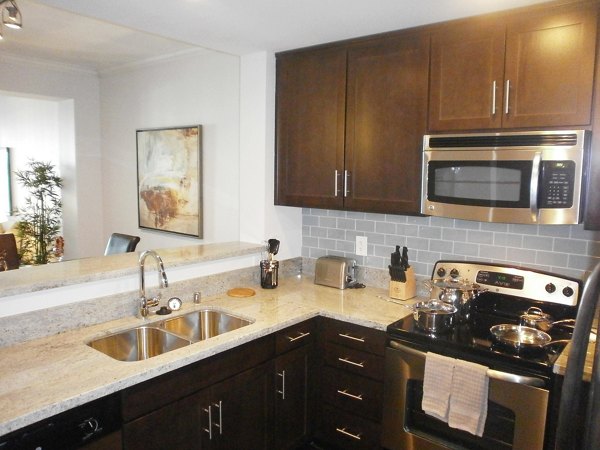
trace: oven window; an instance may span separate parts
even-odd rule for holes
[[[476,206],[497,207],[529,207],[529,194],[532,165],[532,161],[429,161],[428,166],[428,200],[436,202]]]

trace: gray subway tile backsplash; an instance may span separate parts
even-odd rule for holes
[[[331,254],[355,258],[359,265],[376,269],[387,269],[390,253],[394,251],[396,245],[406,245],[409,249],[409,261],[419,277],[430,277],[434,262],[439,259],[476,260],[520,265],[540,270],[546,270],[569,276],[584,277],[600,262],[600,232],[584,230],[582,225],[567,226],[506,224],[485,223],[441,218],[364,213],[304,208],[302,212],[303,222],[303,234],[302,255],[312,259]],[[367,257],[362,257],[355,254],[356,235],[368,238]]]

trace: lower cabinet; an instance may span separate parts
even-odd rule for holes
[[[0,448],[21,448],[20,443],[39,437],[55,443],[69,435],[64,427],[72,423],[84,431],[93,423],[103,424],[91,440],[78,446],[68,443],[60,448],[80,448],[88,450],[185,450],[200,449],[297,450],[306,447],[313,438],[321,449],[377,449],[379,445],[382,398],[383,356],[385,337],[383,332],[330,319],[319,318],[306,321],[211,357],[130,387],[120,392],[59,415],[64,428],[44,424],[55,422],[55,418],[0,438]],[[39,433],[49,428],[48,436]]]
[[[199,392],[172,403],[124,425],[124,448],[137,450],[198,449],[235,449],[239,448],[260,449],[268,449],[268,423],[270,375],[267,363],[230,378]]]
[[[275,368],[273,448],[278,450],[295,449],[311,437],[312,433],[314,394],[312,387],[314,342],[315,336],[315,322],[311,320],[299,324],[277,333],[276,340],[276,351]]]
[[[313,320],[298,324],[274,334],[132,387],[122,392],[123,448],[129,450],[247,449],[251,450],[270,449],[296,449],[312,436],[312,413],[314,396],[311,389],[312,361],[315,333]]]
[[[321,319],[319,326],[319,350],[320,357],[319,381],[320,407],[318,415],[316,436],[320,442],[342,449],[380,449],[383,385],[385,332],[330,319]]]

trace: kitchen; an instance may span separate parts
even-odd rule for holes
[[[258,242],[271,235],[277,236],[284,243],[280,259],[301,256],[313,259],[326,253],[342,251],[354,255],[355,234],[367,235],[369,256],[363,259],[357,256],[359,266],[384,270],[393,245],[407,244],[414,253],[410,255],[418,276],[427,277],[431,274],[434,262],[449,255],[456,257],[482,258],[543,268],[553,271],[579,276],[590,269],[598,258],[598,234],[583,229],[583,225],[563,226],[490,224],[457,220],[370,213],[338,212],[332,209],[305,209],[274,207],[270,201],[262,200],[266,192],[270,198],[273,175],[272,132],[255,138],[253,130],[273,129],[272,110],[273,57],[266,52],[241,57],[240,82],[240,105],[251,110],[251,114],[240,113],[240,167],[253,169],[240,172],[239,216],[241,241]],[[116,189],[118,180],[125,179],[126,170],[109,175],[107,198],[119,198],[109,189]],[[104,133],[108,147],[117,149],[131,146],[128,142],[119,141],[122,134],[115,132],[115,136]],[[122,94],[132,87],[128,83],[121,91],[115,90],[115,97]],[[366,285],[375,285],[375,281],[365,278]],[[162,243],[150,241],[152,246],[163,247]],[[250,83],[253,90],[244,89],[245,83]],[[11,83],[15,83],[20,79],[14,76]]]

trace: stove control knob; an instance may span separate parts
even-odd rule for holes
[[[546,292],[550,293],[551,294],[555,292],[556,290],[556,286],[552,283],[548,283],[545,287]]]
[[[436,273],[440,278],[444,277],[446,274],[446,269],[444,267],[440,267],[440,269],[439,267]]]
[[[457,278],[459,275],[459,271],[455,268],[453,268],[450,272],[450,276],[453,278]]]
[[[565,287],[562,291],[563,295],[567,297],[571,297],[574,293],[573,289],[570,287]]]

